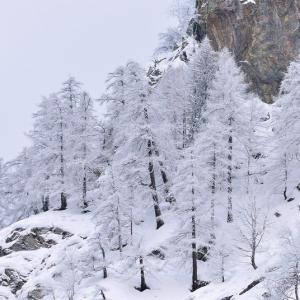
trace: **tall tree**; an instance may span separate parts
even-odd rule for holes
[[[218,69],[215,76],[215,79],[209,92],[209,98],[207,104],[207,109],[210,113],[208,117],[213,118],[211,122],[215,124],[216,134],[220,136],[216,141],[220,144],[226,142],[226,149],[224,153],[226,157],[227,174],[226,178],[227,186],[227,222],[229,223],[233,222],[233,189],[234,167],[238,159],[233,157],[234,151],[234,146],[239,146],[239,137],[248,124],[247,118],[248,112],[248,98],[246,92],[247,86],[244,81],[244,76],[236,64],[233,57],[226,48],[220,53],[218,61]]]
[[[276,140],[276,154],[274,168],[277,174],[273,174],[278,178],[280,178],[283,196],[286,201],[291,198],[289,189],[291,189],[299,183],[299,179],[297,174],[292,174],[292,170],[298,165],[299,166],[300,157],[299,153],[300,137],[300,121],[299,117],[300,107],[300,94],[299,90],[300,76],[300,57],[296,61],[292,62],[284,79],[281,86],[280,95],[279,99],[276,104],[276,108],[274,110],[275,121],[274,128]]]

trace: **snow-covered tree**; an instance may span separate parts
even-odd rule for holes
[[[174,51],[179,48],[184,39],[187,35],[188,26],[191,20],[195,15],[195,0],[174,0],[171,6],[170,11],[171,16],[175,19],[177,25],[170,27],[164,32],[159,35],[160,40],[160,44],[156,51],[157,54],[163,54]]]
[[[203,177],[203,173],[199,171],[197,158],[195,156],[193,147],[190,147],[185,150],[184,157],[180,163],[178,170],[178,174],[174,188],[179,199],[178,208],[178,212],[180,216],[180,229],[176,237],[177,251],[183,260],[191,261],[192,284],[191,290],[195,291],[205,283],[199,279],[198,268],[198,255],[200,247],[208,246],[208,240],[209,236],[206,234],[207,222],[206,214],[205,213],[207,209],[204,197],[203,191],[205,188]]]
[[[248,124],[248,99],[246,91],[247,87],[244,81],[244,76],[236,64],[233,57],[227,49],[225,49],[219,54],[218,67],[211,89],[209,91],[209,97],[207,103],[207,118],[210,118],[210,124],[214,124],[217,147],[223,150],[223,160],[227,167],[226,173],[227,205],[227,222],[229,223],[233,222],[233,183],[235,166],[238,164],[238,157],[233,157],[233,154],[239,149],[240,145],[239,139],[242,135]]]
[[[185,88],[188,90],[188,101],[189,101],[187,113],[188,115],[188,130],[189,138],[192,139],[194,135],[198,132],[204,117],[203,115],[205,111],[207,106],[207,102],[212,83],[216,72],[217,64],[217,56],[210,44],[210,43],[207,37],[201,42],[200,46],[195,48],[195,52],[192,57],[192,58],[188,64],[187,76],[187,80]]]
[[[276,268],[269,278],[268,283],[271,299],[278,300],[290,300],[288,299],[296,300],[300,299],[299,291],[300,281],[300,255],[299,238],[299,234],[295,234],[288,230],[284,235],[282,239],[282,248],[284,252],[281,256],[280,266]]]
[[[300,78],[300,57],[294,62],[292,62],[288,69],[288,71],[281,85],[280,95],[279,99],[276,103],[276,106],[274,110],[274,119],[275,123],[273,124],[276,140],[275,152],[276,156],[273,155],[275,162],[273,165],[274,177],[280,178],[279,186],[281,187],[284,199],[287,200],[292,197],[292,190],[299,182],[299,174],[295,173],[295,174],[292,173],[296,166],[299,166],[300,158],[299,160],[300,146],[300,121],[299,117],[300,107],[300,94],[299,90]]]
[[[96,119],[93,106],[93,101],[89,95],[85,92],[83,92],[79,101],[76,111],[74,126],[72,128],[74,145],[70,150],[71,156],[71,160],[69,168],[71,171],[72,181],[74,181],[75,191],[77,186],[81,186],[81,201],[84,208],[88,206],[87,193],[89,189],[88,184],[96,179],[93,173],[93,165],[98,154],[102,151],[97,149],[100,147],[100,130],[97,119]]]
[[[156,142],[152,121],[154,116],[155,107],[149,102],[150,93],[145,71],[137,63],[129,62],[121,75],[125,74],[121,84],[118,76],[114,86],[113,93],[106,98],[112,103],[108,109],[108,114],[114,118],[112,141],[113,146],[112,151],[114,159],[114,168],[117,175],[125,183],[121,186],[127,185],[128,190],[130,186],[136,186],[136,182],[140,186],[148,187],[150,193],[151,192],[156,221],[156,227],[159,228],[164,224],[157,190],[157,179],[155,167],[155,159],[158,153],[158,142]],[[144,184],[147,180],[147,175],[150,180],[150,184]],[[122,110],[116,103],[116,101],[122,105]],[[118,91],[118,85],[122,91]],[[124,194],[128,195],[128,191]]]
[[[45,185],[44,187],[40,187],[40,190],[45,190],[45,197],[48,197],[48,192],[51,197],[55,197],[59,194],[61,204],[60,208],[65,210],[67,206],[66,181],[66,162],[67,140],[66,132],[67,130],[67,107],[60,97],[56,94],[53,94],[49,97],[43,99],[39,106],[39,110],[34,116],[34,120],[35,120],[33,129],[30,133],[30,136],[33,142],[33,146],[35,154],[34,163],[34,167],[35,169],[33,181],[37,181]],[[39,178],[44,178],[45,182],[41,182]]]

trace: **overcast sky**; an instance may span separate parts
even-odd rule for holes
[[[172,0],[4,0],[0,0],[0,109],[0,156],[7,160],[15,157],[29,141],[23,134],[31,128],[32,122],[31,117],[41,97],[59,89],[61,84],[69,75],[73,75],[82,82],[93,97],[99,97],[104,90],[104,83],[107,73],[113,70],[119,65],[124,63],[129,59],[134,59],[144,64],[150,60],[154,49],[157,45],[158,33],[164,30],[171,21],[168,14],[168,9]]]

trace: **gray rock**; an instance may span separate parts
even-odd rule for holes
[[[5,268],[4,274],[1,274],[0,279],[0,285],[4,286],[8,286],[13,294],[17,294],[15,293],[20,290],[26,282],[26,277],[20,274],[20,273],[13,269],[7,268],[6,270]]]
[[[18,228],[12,231],[6,240],[6,243],[10,243],[15,242],[7,248],[0,247],[0,257],[5,256],[13,252],[24,251],[31,251],[36,250],[42,248],[49,248],[56,244],[55,240],[46,239],[42,236],[50,232],[59,235],[64,239],[72,236],[73,234],[57,227],[53,227],[49,228],[45,227],[36,227],[31,230],[31,232],[27,234],[22,234],[23,228]]]
[[[252,90],[258,93],[265,102],[270,103],[274,101],[274,98],[278,93],[283,76],[290,62],[295,59],[299,52],[300,40],[300,0],[256,0],[256,4],[244,4],[239,0],[196,0],[199,13],[198,28],[194,33],[198,35],[196,39],[201,40],[206,32],[215,49],[219,50],[225,47],[229,48],[235,55],[237,60],[244,70],[251,85]]]
[[[36,286],[36,288],[28,293],[27,296],[27,300],[38,300],[43,299],[45,295],[43,291],[40,286]]]
[[[32,233],[30,233],[23,236],[20,236],[13,245],[8,248],[10,250],[15,252],[22,251],[29,251],[36,250],[42,248],[50,248],[54,243],[55,245],[55,241],[50,240],[50,241],[45,240],[42,236]]]

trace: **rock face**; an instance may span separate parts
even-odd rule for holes
[[[299,52],[300,42],[300,0],[257,0],[253,1],[239,0],[196,0],[198,10],[200,15],[199,26],[195,31],[198,39],[201,39],[206,32],[215,49],[219,50],[227,46],[235,55],[238,63],[242,66],[251,84],[252,90],[258,93],[264,102],[272,103],[274,98],[278,93],[281,81],[290,61],[296,58]]]
[[[6,239],[5,243],[13,243],[7,248],[0,247],[0,257],[8,255],[13,252],[24,251],[30,251],[37,250],[41,248],[50,248],[57,243],[51,239],[46,239],[42,236],[48,233],[53,233],[62,237],[62,240],[72,236],[72,234],[57,227],[53,227],[49,228],[45,227],[36,227],[31,229],[31,232],[24,234],[23,233],[25,229],[21,228],[17,228],[11,232],[9,236]]]

